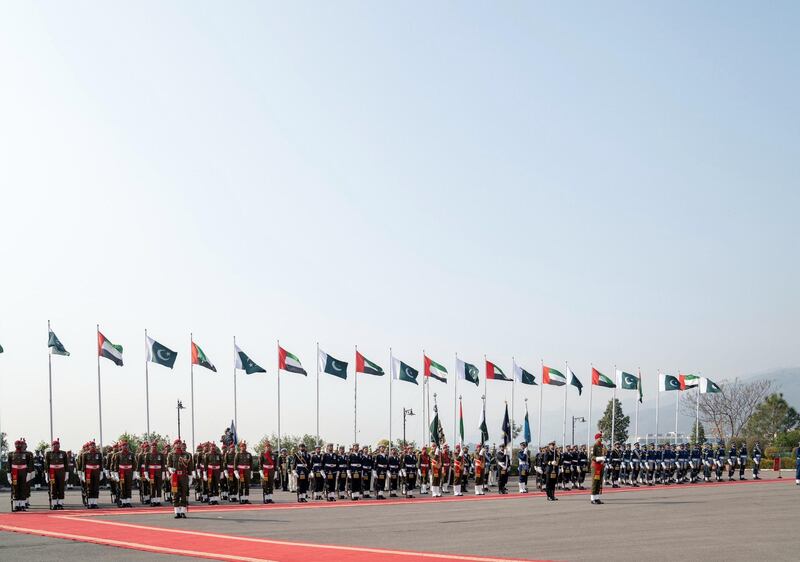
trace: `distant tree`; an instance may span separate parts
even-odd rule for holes
[[[511,422],[512,428],[512,442],[515,442],[517,438],[520,434],[522,431],[522,426],[514,421]]]
[[[51,445],[47,442],[41,439],[33,451],[38,452],[44,454],[44,452],[50,449]]]
[[[741,437],[745,426],[757,407],[770,393],[772,386],[772,381],[764,379],[746,382],[738,379],[731,381],[726,381],[719,383],[721,392],[696,395],[695,392],[682,393],[681,402],[681,411],[694,418],[698,411],[700,421],[709,427],[714,438],[721,440],[737,439]]]
[[[773,446],[784,450],[787,449],[793,449],[800,444],[800,429],[795,429],[793,430],[781,433],[774,439]]]
[[[135,454],[136,454],[138,450],[139,446],[141,442],[141,438],[137,435],[132,433],[126,432],[117,437],[116,443],[124,440],[128,442],[129,450]]]
[[[698,444],[702,444],[706,442],[705,429],[703,424],[699,423],[696,427],[695,424],[692,424],[692,429],[690,437],[690,443],[693,445]]]
[[[5,459],[8,452],[8,448],[7,435],[4,431],[0,435],[0,458]]]
[[[770,443],[780,434],[794,429],[800,426],[800,416],[796,410],[788,404],[781,393],[773,393],[765,398],[755,409],[752,415],[745,425],[744,431],[746,435]]]
[[[163,451],[163,450],[166,445],[172,446],[172,441],[168,435],[161,436],[161,434],[154,432],[144,433],[141,438],[137,438],[141,444],[146,439],[148,443],[152,443],[155,440],[158,444],[159,450]]]
[[[610,399],[603,416],[598,422],[598,429],[605,436],[611,436],[612,430],[612,415],[615,419],[614,424],[614,429],[613,442],[619,442],[623,443],[627,441],[628,437],[628,428],[630,424],[630,417],[623,414],[622,405],[619,399]],[[615,416],[614,413],[614,401],[616,400]]]
[[[269,439],[272,445],[273,451],[285,448],[290,454],[302,441],[306,446],[307,450],[313,450],[316,445],[316,436],[305,434],[301,436],[288,434],[281,435],[279,446],[277,434],[273,433],[272,434],[263,436],[255,446],[254,451],[260,454],[263,450],[265,440]],[[320,446],[324,446],[325,442],[323,439],[320,439]]]

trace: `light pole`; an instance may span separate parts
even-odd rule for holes
[[[405,447],[407,443],[406,442],[406,420],[407,416],[411,416],[415,415],[412,408],[406,409],[404,406],[403,411],[403,447]]]
[[[181,400],[177,400],[177,410],[178,438],[180,441],[181,437],[181,432],[180,411],[185,408],[183,405]]]
[[[579,416],[572,416],[572,444],[574,447],[575,441],[574,435],[575,431],[575,426],[576,422],[585,423],[586,421],[585,417]]]

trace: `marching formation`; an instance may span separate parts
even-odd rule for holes
[[[608,449],[598,433],[590,450],[584,445],[557,447],[554,441],[534,452],[524,440],[512,456],[504,443],[494,448],[478,444],[472,453],[467,445],[432,444],[421,448],[353,445],[348,448],[331,444],[309,451],[303,442],[290,452],[285,449],[276,452],[266,440],[260,453],[251,454],[245,442],[202,443],[192,455],[180,439],[170,445],[142,442],[135,454],[124,440],[99,450],[94,441],[86,443],[77,456],[61,450],[59,440],[53,441],[51,450],[41,457],[28,451],[25,439],[16,440],[14,450],[8,454],[9,482],[12,487],[12,511],[26,511],[32,484],[38,487],[42,478],[48,490],[51,510],[63,509],[65,489],[75,482],[82,492],[83,504],[89,509],[97,509],[102,486],[108,487],[112,503],[121,508],[131,508],[135,489],[141,505],[159,506],[164,502],[173,504],[176,518],[186,518],[192,491],[196,502],[217,505],[221,502],[249,504],[252,485],[257,481],[265,504],[274,503],[273,494],[278,490],[296,493],[297,502],[350,500],[355,502],[363,498],[414,497],[415,492],[433,497],[465,495],[471,482],[474,495],[485,495],[494,486],[499,494],[508,494],[509,478],[517,478],[519,494],[528,494],[529,481],[551,501],[557,501],[556,490],[583,490],[589,476],[592,504],[601,504],[602,485],[635,487],[689,483],[730,480],[745,479],[745,469],[752,460],[752,477],[759,479],[762,450],[757,443],[749,453],[746,447],[701,445],[645,445],[616,443]]]

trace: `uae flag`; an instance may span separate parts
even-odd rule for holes
[[[691,388],[697,387],[699,385],[699,381],[700,377],[695,375],[689,374],[679,374],[679,379],[681,387],[681,390],[685,390]]]
[[[237,346],[235,344],[235,369],[244,370],[246,374],[265,373],[267,371],[257,364],[245,353]]]
[[[299,359],[294,355],[283,348],[279,346],[279,370],[300,374],[305,376],[307,373],[301,364]]]
[[[535,376],[514,362],[512,366],[513,371],[513,375],[516,380],[522,384],[531,385],[536,385]]]
[[[681,390],[681,385],[679,380],[677,377],[666,374],[660,373],[659,376],[659,392]]]
[[[418,371],[396,358],[392,358],[392,363],[391,367],[392,375],[394,379],[417,384]]]
[[[486,378],[490,380],[511,381],[511,379],[506,376],[500,368],[493,363],[487,360],[485,363],[486,373]]]
[[[196,343],[192,341],[191,346],[192,364],[201,366],[210,370],[216,373],[216,367],[209,361],[207,357],[203,351]]]
[[[579,397],[582,393],[583,385],[571,369],[567,366],[567,374],[570,375],[570,385],[575,386],[579,393]]]
[[[558,386],[562,386],[566,384],[566,377],[560,372],[552,368],[543,365],[542,371],[543,375],[543,384]]]
[[[356,373],[368,374],[378,376],[384,376],[384,371],[380,366],[364,357],[360,352],[356,351]]]
[[[457,358],[456,359],[456,365],[457,377],[462,380],[465,380],[479,386],[479,371],[476,366],[465,362]]]
[[[347,379],[347,369],[348,363],[334,358],[320,349],[318,352],[318,365],[320,370],[326,373],[343,379]]]
[[[48,345],[51,355],[69,356],[70,354],[65,348],[54,332],[51,329],[49,332]]]
[[[424,377],[430,377],[445,383],[447,382],[447,370],[441,365],[431,359],[426,355],[424,355]]]
[[[103,334],[98,331],[98,355],[112,361],[116,366],[123,366],[123,359],[122,357],[123,349],[121,345],[115,345],[108,340]]]
[[[615,388],[616,386],[614,382],[611,379],[594,368],[592,368],[592,385],[599,386],[609,388]]]
[[[620,389],[625,390],[637,390],[639,385],[638,384],[638,376],[617,369],[616,374],[617,384]]]
[[[721,393],[722,391],[720,387],[715,383],[709,379],[701,376],[699,384],[700,393]]]
[[[146,341],[147,347],[147,361],[155,363],[172,369],[178,353],[161,344],[147,335]]]

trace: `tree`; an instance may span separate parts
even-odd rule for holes
[[[800,426],[800,415],[784,398],[782,393],[773,393],[765,398],[756,408],[753,414],[747,422],[744,431],[747,436],[770,443],[780,434],[794,429]]]
[[[792,449],[800,445],[800,429],[796,429],[778,434],[772,445],[782,449]]]
[[[628,428],[630,424],[630,417],[623,414],[621,403],[619,399],[610,399],[603,416],[598,422],[598,429],[605,436],[611,436],[612,432],[612,416],[614,416],[614,434],[612,437],[612,442],[618,442],[625,443],[628,439]],[[613,414],[614,410],[614,402],[616,402],[615,415]]]
[[[520,434],[522,431],[522,426],[514,421],[511,422],[512,432],[512,442],[515,442],[517,438]]]
[[[747,382],[741,381],[737,378],[732,381],[724,381],[719,384],[721,391],[717,393],[707,393],[698,395],[694,392],[683,392],[681,398],[681,412],[693,418],[699,412],[699,420],[710,427],[712,435],[717,439],[724,440],[741,437],[743,429],[759,404],[765,399],[772,387],[772,381],[764,379]]]
[[[692,424],[692,431],[690,437],[690,442],[692,445],[705,443],[706,441],[705,429],[702,423],[696,424],[698,425]]]
[[[50,449],[51,445],[45,441],[41,439],[33,451],[38,452],[44,454],[44,452]]]
[[[316,445],[316,436],[305,434],[303,435],[281,435],[280,442],[280,449],[285,449],[291,454],[294,449],[296,449],[301,442],[306,445],[306,449],[310,451],[314,449]],[[255,446],[255,452],[259,454],[263,451],[265,441],[268,439],[272,445],[274,451],[278,449],[278,438],[276,433],[263,436]],[[325,442],[323,439],[320,439],[320,446],[324,446]]]

